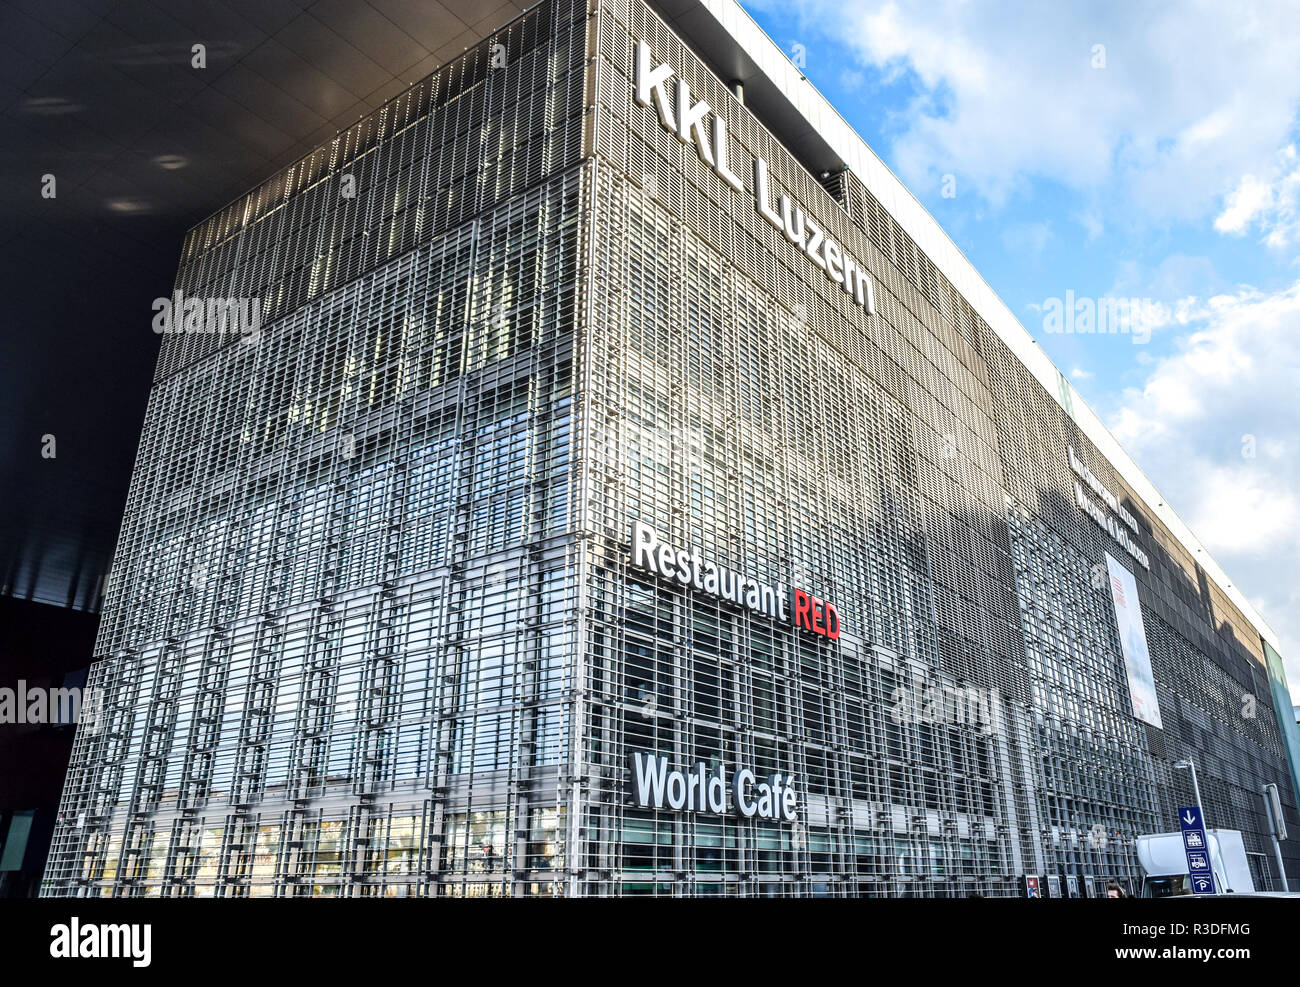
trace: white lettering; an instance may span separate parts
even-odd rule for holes
[[[714,168],[716,172],[734,191],[739,192],[743,191],[743,184],[740,178],[730,170],[729,159],[729,140],[727,134],[725,120],[719,115],[713,116],[713,148],[716,158]]]
[[[638,806],[659,808],[663,808],[667,771],[667,758],[662,756],[652,758],[640,752],[633,753],[632,775],[635,785],[635,799]]]
[[[709,145],[709,138],[705,129],[704,117],[711,112],[711,107],[702,101],[691,107],[689,85],[684,79],[678,79],[676,90],[677,124],[677,137],[684,144],[695,143],[698,156],[711,168],[715,165],[714,157]]]
[[[650,49],[648,44],[641,40],[637,44],[636,59],[636,101],[643,106],[648,106],[653,99],[663,126],[671,130],[677,130],[667,95],[664,91],[664,84],[674,73],[666,63],[650,69]]]
[[[673,133],[684,144],[694,144],[698,158],[736,192],[744,191],[742,180],[731,170],[729,141],[724,119],[705,102],[692,103],[689,83],[677,77],[673,102],[669,100],[665,86],[675,73],[667,64],[652,66],[652,53],[647,42],[637,41],[634,62],[636,103],[648,107],[653,103],[662,126]],[[810,218],[802,205],[792,202],[786,194],[779,197],[779,212],[772,207],[768,163],[755,155],[753,175],[755,208],[765,220],[778,229],[836,284],[869,314],[874,314],[874,289],[866,268],[855,260],[816,223]]]

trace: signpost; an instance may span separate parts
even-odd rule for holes
[[[1288,887],[1284,862],[1279,841],[1288,839],[1288,835],[1277,786],[1274,782],[1263,786],[1262,792],[1272,840],[1279,870],[1281,889],[1285,891]]]
[[[1179,821],[1193,894],[1216,894],[1216,889],[1210,847],[1199,806],[1179,808]]]

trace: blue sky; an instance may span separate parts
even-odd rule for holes
[[[975,0],[741,0],[750,13],[923,203],[1115,434],[1280,637],[1293,694],[1300,701],[1300,326],[1300,4],[1167,3],[1021,4]],[[1075,299],[1140,299],[1123,333],[1086,335],[1046,331],[1044,304],[1071,292]]]

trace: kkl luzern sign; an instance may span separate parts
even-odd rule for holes
[[[731,810],[741,818],[793,822],[797,820],[798,800],[792,779],[777,772],[761,783],[751,769],[741,768],[733,772],[729,788],[720,764],[711,773],[702,761],[688,771],[669,770],[666,756],[634,752],[629,754],[630,794],[633,802],[637,807],[717,814],[727,814],[729,789]]]
[[[730,167],[730,149],[725,120],[705,102],[692,102],[688,83],[678,77],[671,101],[665,87],[675,72],[666,64],[652,65],[650,46],[638,40],[635,53],[636,101],[643,106],[655,105],[661,125],[685,144],[693,144],[700,159],[737,193],[744,191],[743,181]],[[872,281],[866,269],[815,222],[802,206],[782,194],[775,209],[771,204],[768,163],[756,156],[753,163],[753,190],[756,209],[762,217],[802,251],[824,274],[870,314],[875,312]]]
[[[789,623],[802,630],[835,641],[841,634],[841,625],[837,610],[832,604],[798,588],[787,589],[784,583],[768,584],[704,558],[700,553],[676,548],[662,539],[648,524],[638,520],[633,523],[631,560],[634,565],[664,579],[737,604],[758,613]]]

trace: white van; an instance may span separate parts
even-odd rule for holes
[[[1145,873],[1141,897],[1150,898],[1192,893],[1181,831],[1137,836],[1137,852],[1139,861]],[[1207,832],[1215,881],[1219,893],[1251,893],[1255,891],[1241,831],[1213,829]]]

